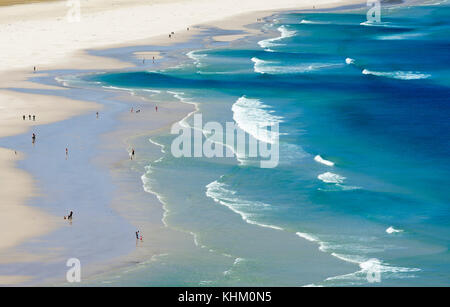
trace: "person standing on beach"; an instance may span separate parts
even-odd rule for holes
[[[34,72],[36,72],[36,66],[34,66],[33,70],[34,68]]]
[[[31,120],[31,115],[28,115],[29,120]]]
[[[135,154],[135,152],[134,148],[132,148],[131,155],[130,154],[130,158],[132,161]]]
[[[36,116],[34,114],[33,117],[33,121],[35,121]]]
[[[25,114],[24,116],[23,114],[23,120],[27,119],[26,118]]]
[[[97,120],[99,117],[99,112],[97,110],[96,115]]]
[[[136,234],[136,238],[138,241],[139,237],[139,230],[134,234]]]
[[[34,144],[35,143],[36,135],[34,132],[32,135],[32,143]]]
[[[73,215],[73,211],[70,211],[70,212],[67,218],[68,220],[72,220]]]
[[[68,156],[68,148],[66,148],[65,150],[66,156],[66,160]]]
[[[158,109],[158,106],[155,106],[155,110],[157,113]]]

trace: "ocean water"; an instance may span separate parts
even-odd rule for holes
[[[156,97],[194,104],[204,122],[235,123],[248,139],[279,147],[279,165],[274,168],[260,168],[258,160],[235,148],[231,157],[217,158],[175,158],[169,149],[176,136],[167,132],[149,138],[148,145],[161,149],[160,155],[151,156],[142,178],[144,189],[158,194],[166,207],[165,223],[170,227],[191,233],[197,247],[205,252],[198,255],[180,253],[152,259],[151,266],[135,270],[115,283],[120,284],[147,285],[206,285],[213,286],[244,285],[389,286],[448,285],[450,281],[450,255],[448,250],[450,234],[450,166],[450,104],[450,8],[447,4],[430,2],[414,6],[382,6],[382,24],[366,23],[366,8],[341,11],[292,12],[275,15],[258,24],[263,34],[219,48],[205,47],[189,52],[178,66],[162,70],[102,74],[85,77],[88,81],[133,91],[139,95]],[[269,127],[279,124],[279,132],[257,133],[257,127]],[[380,272],[380,282],[369,282],[367,272]],[[186,127],[194,127],[192,113],[180,123]]]

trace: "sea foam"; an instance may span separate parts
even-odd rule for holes
[[[396,229],[392,226],[391,226],[386,229],[386,233],[390,234],[394,233],[398,233],[403,232],[403,230],[397,229]]]
[[[314,158],[315,161],[322,164],[329,166],[334,166],[334,162],[324,159],[319,155],[316,155]]]
[[[354,64],[355,62],[355,60],[351,58],[346,58],[345,61],[346,64],[351,65],[349,64]]]
[[[411,80],[426,79],[430,77],[431,77],[431,75],[418,72],[408,71],[403,71],[383,72],[371,71],[367,69],[362,70],[362,74],[367,75],[372,75],[381,77],[385,77],[394,79],[407,80]]]
[[[290,30],[285,27],[286,26],[281,26],[276,29],[280,32],[280,37],[271,38],[259,41],[258,44],[259,46],[267,51],[272,51],[272,50],[267,48],[284,45],[283,44],[275,43],[273,42],[278,41],[279,41],[285,38],[291,37],[295,35],[297,31]]]
[[[335,184],[343,183],[346,178],[337,174],[329,172],[325,172],[325,173],[318,175],[318,179],[326,183],[337,183]]]
[[[263,60],[256,57],[254,57],[251,59],[254,64],[254,71],[258,73],[265,74],[289,74],[306,73],[316,71],[321,69],[342,67],[343,64],[339,63],[305,63],[294,65],[284,65],[280,62],[270,61]]]
[[[206,58],[208,56],[205,54],[200,54],[200,52],[204,51],[208,51],[206,50],[194,50],[187,53],[186,54],[189,58],[193,60],[194,64],[196,67],[200,67],[203,65],[201,61],[201,60]]]
[[[216,202],[227,207],[234,212],[240,215],[243,220],[249,224],[257,225],[261,227],[269,228],[277,230],[285,230],[279,226],[266,224],[255,221],[255,217],[260,214],[262,210],[266,210],[272,207],[268,204],[264,203],[255,201],[250,201],[242,199],[236,196],[236,191],[230,190],[226,184],[218,181],[214,181],[206,185],[206,196],[212,199]]]
[[[233,116],[233,120],[237,123],[238,127],[246,132],[258,140],[267,143],[273,144],[279,140],[279,132],[269,130],[268,128],[274,125],[282,122],[283,117],[279,116],[273,115],[268,106],[263,104],[259,99],[252,99],[242,96],[232,105]]]

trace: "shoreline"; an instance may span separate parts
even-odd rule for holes
[[[78,65],[82,68],[90,67],[90,70],[105,69],[112,70],[123,69],[131,69],[140,68],[136,65],[131,67],[129,62],[125,61],[121,61],[116,59],[94,56],[92,54],[85,51],[81,51],[77,53],[80,54]],[[99,105],[85,105],[84,108],[73,110],[65,108],[64,111],[67,111],[67,115],[61,115],[59,114],[47,121],[38,123],[46,125],[45,124],[53,122],[60,122],[68,119],[69,118],[75,118],[90,111],[92,112],[96,109],[99,109]],[[66,90],[64,87],[52,86],[33,83],[28,81],[28,77],[33,74],[26,73],[25,78],[21,76],[25,74],[20,72],[15,75],[17,77],[15,81],[22,80],[20,87],[34,89]],[[167,41],[168,45],[179,43],[184,40],[189,40],[189,38],[195,35],[197,31],[190,31],[189,35],[183,37],[176,35],[176,39],[169,41],[164,37],[160,36],[159,39],[156,39],[156,43],[152,42],[152,45],[164,46]],[[219,28],[230,26],[236,30],[238,28],[242,31],[244,24],[241,25],[236,28],[236,19],[243,15],[231,18],[228,20],[224,20],[214,23],[214,26],[219,25]],[[56,103],[60,102],[62,98],[58,96],[51,96],[45,95],[46,99],[49,97],[53,97],[52,102],[48,101],[51,106],[46,107],[51,109]],[[9,81],[1,84],[2,88],[7,87],[18,87],[16,82]],[[0,89],[0,94],[4,94],[10,92],[15,94],[13,96],[27,95],[16,91],[12,92],[9,90]],[[231,35],[231,40],[226,37],[224,41],[228,42],[238,38],[242,38],[242,35],[249,35],[248,34],[241,34]],[[254,21],[255,14],[259,16],[263,13],[260,12],[256,13],[248,13],[249,17],[247,18]],[[114,47],[121,46],[126,47],[131,46],[136,47],[136,45],[126,43],[118,45]],[[23,283],[25,280],[18,277],[13,283]],[[21,128],[24,130],[18,132],[14,132],[16,135],[24,133],[28,128]],[[275,12],[273,11],[268,11],[265,16],[269,16]],[[39,96],[36,94],[27,94],[34,98]],[[137,136],[133,133],[133,137],[122,135],[126,138],[133,138]],[[65,65],[58,65],[54,68],[63,68]],[[78,108],[81,100],[76,100]],[[164,126],[156,128],[156,130],[164,129]],[[95,63],[97,67],[93,68],[91,63]],[[40,72],[33,76],[41,76]],[[148,45],[150,38],[145,40]],[[3,72],[1,80],[5,79]],[[10,285],[10,280],[5,279]],[[125,260],[126,263],[133,260]],[[150,256],[145,253],[146,258]],[[98,62],[101,57],[102,61]],[[26,101],[26,99],[22,99],[22,101]],[[68,70],[68,67],[64,68]],[[2,135],[3,137],[8,135]],[[188,112],[183,114],[188,114]],[[252,30],[246,29],[250,31]],[[145,45],[143,45],[145,49]]]

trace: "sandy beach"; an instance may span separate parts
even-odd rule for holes
[[[166,228],[161,219],[165,212],[154,194],[149,207],[149,194],[142,190],[140,180],[142,165],[131,171],[128,153],[133,146],[139,154],[141,137],[167,128],[193,110],[191,105],[182,104],[175,100],[165,103],[156,115],[153,111],[159,101],[146,101],[114,91],[88,92],[82,89],[62,87],[54,78],[75,71],[116,70],[151,64],[153,57],[158,63],[165,60],[163,52],[144,49],[147,45],[168,46],[187,41],[207,26],[242,31],[244,26],[278,10],[324,8],[361,1],[319,0],[240,1],[196,0],[158,0],[145,2],[134,0],[106,0],[86,1],[80,0],[80,20],[68,22],[66,0],[16,5],[15,0],[0,8],[0,43],[2,50],[0,65],[0,249],[0,285],[27,285],[62,282],[66,268],[60,264],[70,256],[67,251],[76,251],[87,263],[87,272],[94,276],[112,268],[122,268],[145,259],[150,255],[163,254],[175,246],[195,247],[187,233]],[[126,56],[100,56],[102,50],[142,46]],[[63,218],[74,205],[81,209],[75,214],[84,220],[69,226]],[[125,234],[132,233],[138,228],[149,235],[139,246]],[[217,42],[227,42],[244,37],[245,33],[215,36]],[[96,248],[104,254],[97,255],[97,250],[86,247],[95,245],[95,237],[103,238]],[[142,115],[130,114],[129,107],[143,110]],[[32,145],[31,133],[37,133],[37,143]],[[31,264],[36,266],[26,274],[24,270]],[[67,237],[76,235],[77,239],[67,242]],[[42,174],[40,167],[46,168],[48,174]],[[69,148],[69,156],[64,155],[64,148]],[[99,220],[105,223],[101,226],[94,223]],[[36,116],[35,120],[29,119],[29,115]],[[33,170],[33,175],[23,170]],[[38,269],[45,262],[45,269]],[[91,209],[93,203],[99,206]]]

